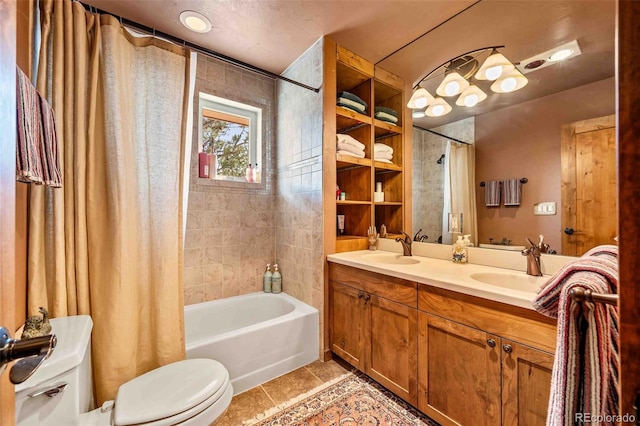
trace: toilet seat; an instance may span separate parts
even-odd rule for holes
[[[144,424],[149,426],[174,425],[197,415],[211,406],[227,392],[230,387],[228,372],[222,364],[214,360],[208,359],[190,359],[169,364],[142,375],[126,383],[119,388],[115,403],[113,417],[114,425],[123,426]]]

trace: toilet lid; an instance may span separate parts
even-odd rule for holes
[[[150,422],[173,416],[181,412],[188,410],[201,403],[218,391],[228,380],[228,372],[222,364],[214,360],[208,359],[190,359],[166,365],[138,377],[126,383],[119,388],[115,402],[114,419],[116,425],[131,425]]]

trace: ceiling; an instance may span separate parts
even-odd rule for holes
[[[446,98],[455,109],[445,117],[416,119],[413,123],[429,128],[614,76],[615,70],[615,1],[568,0],[564,1],[436,0],[183,0],[84,0],[87,4],[261,68],[279,74],[324,34],[368,60],[398,75],[413,85],[437,66],[463,53],[486,46],[505,45],[501,52],[514,63],[574,39],[578,40],[582,55],[528,74],[529,84],[519,91],[503,95],[490,94],[488,99],[472,108],[455,107],[455,98]],[[211,19],[213,28],[208,34],[199,34],[189,31],[180,24],[179,13],[184,10],[196,10]],[[432,94],[441,79],[430,79],[424,85]],[[489,89],[479,85],[488,94]]]

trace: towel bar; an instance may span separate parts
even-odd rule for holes
[[[611,305],[617,305],[618,299],[618,294],[607,294],[593,293],[590,289],[578,288],[574,288],[570,290],[570,294],[571,298],[577,301],[588,301],[599,302]]]
[[[528,180],[526,177],[520,179],[520,183],[525,184],[529,181]],[[480,187],[485,187],[486,185],[487,184],[483,181],[480,182]],[[500,185],[502,185],[502,181],[500,181]]]

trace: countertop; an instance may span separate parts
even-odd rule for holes
[[[404,264],[382,263],[379,256],[397,258],[404,262],[403,256],[393,252],[361,250],[328,255],[326,260],[336,263],[440,288],[533,310],[532,303],[536,295],[536,291],[549,280],[550,276],[535,277],[519,271],[475,264],[458,264],[451,261],[414,255],[410,257],[417,263],[411,264]],[[374,259],[378,254],[378,260]]]

